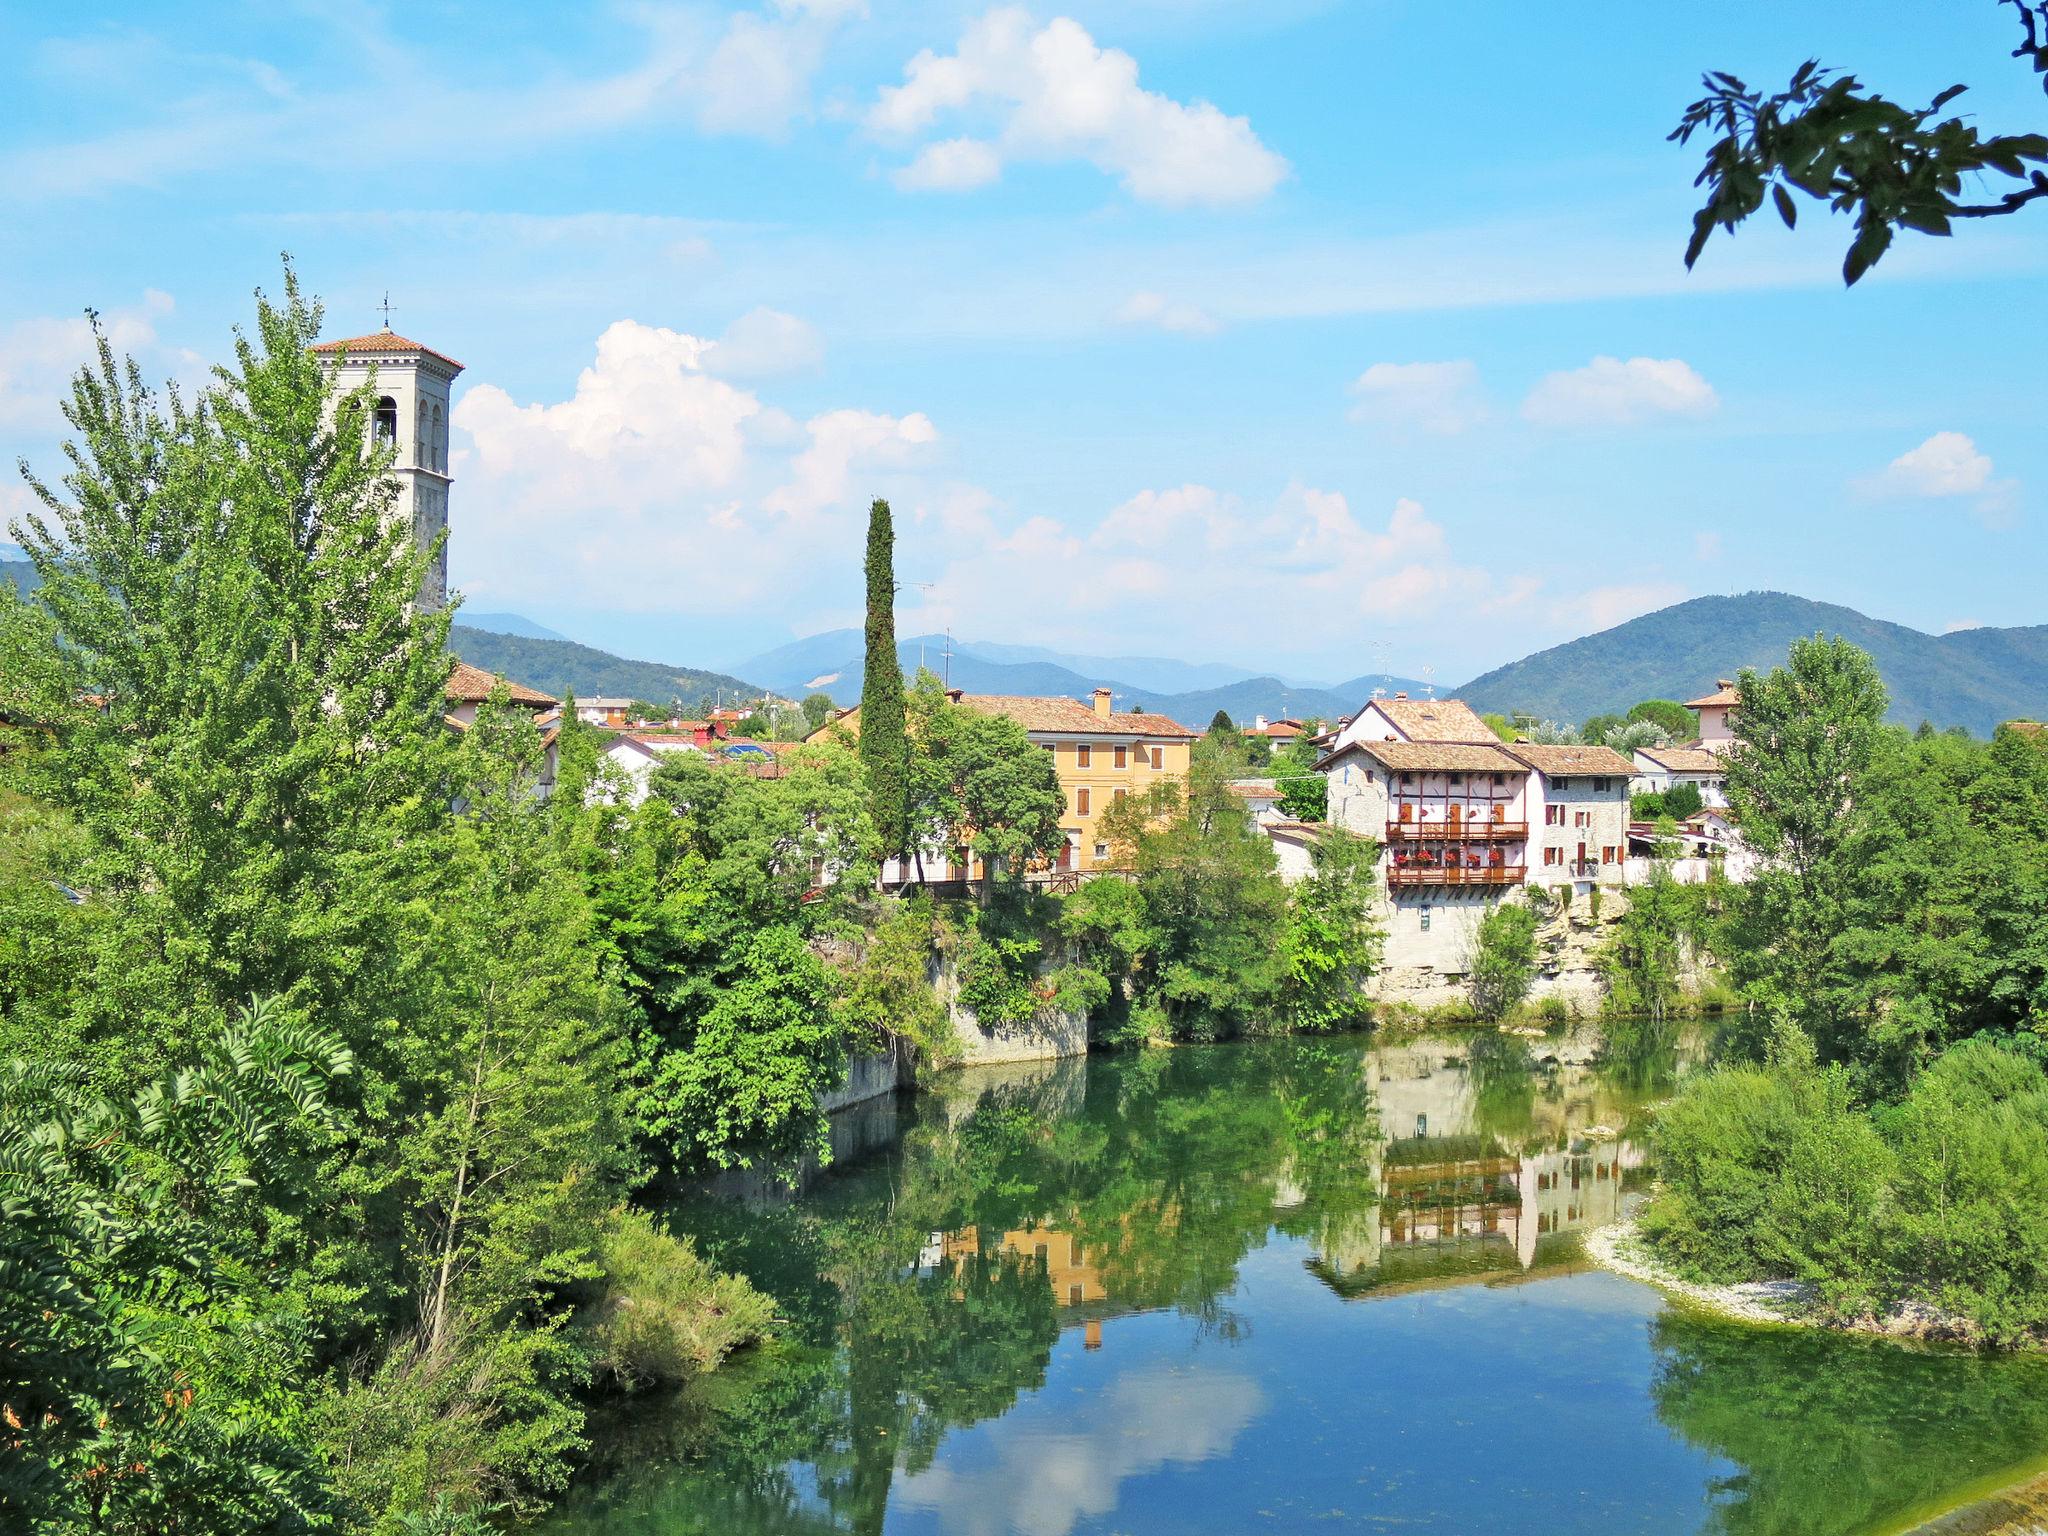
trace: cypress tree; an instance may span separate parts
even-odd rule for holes
[[[904,854],[907,840],[908,771],[905,692],[894,633],[893,521],[888,502],[878,498],[871,504],[865,563],[866,585],[865,665],[860,714],[859,753],[866,775],[875,825],[881,837],[883,856]]]

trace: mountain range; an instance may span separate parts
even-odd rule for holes
[[[1689,699],[1747,666],[1763,670],[1782,663],[1793,639],[1818,634],[1844,637],[1871,653],[1893,698],[1889,718],[1910,725],[1926,720],[1941,728],[1960,726],[1983,737],[2004,719],[2048,717],[2048,626],[1964,629],[1937,636],[1863,615],[1855,610],[1776,592],[1695,598],[1487,672],[1456,692],[1476,709],[1523,712],[1559,721],[1576,721],[1648,698]]]
[[[572,692],[582,699],[604,696],[640,699],[662,704],[677,698],[692,706],[700,697],[755,698],[763,688],[719,672],[622,658],[570,640],[494,632],[458,623],[450,628],[449,648],[463,660],[494,674],[500,674],[561,698]]]

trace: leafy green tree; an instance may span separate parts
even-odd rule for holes
[[[1611,714],[1597,714],[1586,719],[1579,729],[1586,743],[1592,745],[1608,744],[1609,733],[1619,728],[1625,723],[1622,718]]]
[[[341,1041],[261,999],[201,1043],[199,1057],[123,1098],[97,1093],[77,1071],[17,1059],[0,1067],[0,1516],[47,1532],[286,1532],[321,1524],[332,1511],[306,1411],[318,1321],[264,1277],[260,1233],[306,1171],[307,1142],[331,1130],[326,1088],[352,1067]]]
[[[1693,712],[1677,701],[1662,699],[1651,699],[1639,702],[1629,710],[1626,717],[1629,722],[1649,722],[1659,727],[1673,740],[1690,740],[1697,736],[1697,722]]]
[[[1364,987],[1379,966],[1385,936],[1372,919],[1376,869],[1381,849],[1376,841],[1330,826],[1311,843],[1312,873],[1290,890],[1286,956],[1288,973],[1286,1000],[1290,1019],[1298,1030],[1319,1031],[1356,1026],[1371,1017]]]
[[[1955,220],[2004,217],[2048,196],[2048,172],[2035,168],[2048,163],[2048,134],[2028,133],[1983,136],[1966,117],[1939,115],[1967,87],[1957,84],[1939,92],[1925,108],[1908,108],[1864,88],[1854,75],[1837,75],[1810,58],[1795,71],[1786,90],[1774,94],[1752,89],[1734,75],[1717,71],[1704,76],[1705,95],[1689,106],[1669,138],[1683,144],[1700,132],[1716,134],[1695,184],[1710,189],[1696,215],[1684,259],[1690,269],[1717,228],[1731,232],[1762,208],[1767,195],[1787,227],[1795,226],[1801,196],[1856,216],[1856,234],[1844,259],[1844,281],[1852,285],[1886,252],[1899,229],[1947,237]],[[2027,60],[2048,89],[2048,5],[2038,0],[1999,0],[2015,6],[2023,36],[2012,56]],[[1987,202],[1963,200],[1964,181],[1993,175],[2022,184]]]
[[[1276,805],[1283,815],[1303,822],[1322,822],[1327,817],[1327,776],[1310,770],[1293,772],[1279,779],[1280,797]]]
[[[259,298],[256,330],[196,402],[155,394],[99,335],[97,363],[78,374],[64,412],[75,434],[61,491],[29,477],[42,507],[14,529],[42,581],[35,604],[0,589],[0,713],[45,736],[44,750],[6,756],[3,771],[32,796],[68,814],[80,839],[68,878],[102,904],[96,959],[74,995],[78,1027],[110,1082],[147,1075],[219,1027],[235,1000],[262,991],[305,1018],[316,1011],[373,1066],[364,1032],[376,1009],[368,984],[390,949],[393,904],[374,870],[388,849],[431,828],[446,808],[421,789],[438,781],[447,619],[415,604],[427,558],[394,510],[387,450],[368,451],[368,387],[343,395],[311,348],[321,316],[287,267],[281,304]]]
[[[801,704],[801,710],[810,731],[816,731],[833,718],[838,709],[830,695],[822,692],[813,692],[804,698]]]
[[[884,858],[906,854],[910,847],[908,792],[909,757],[902,672],[896,650],[893,610],[895,591],[893,522],[888,502],[878,498],[871,504],[865,564],[866,586],[865,667],[861,700],[859,754],[868,781],[872,818]]]
[[[1684,944],[1695,920],[1688,892],[1673,876],[1671,864],[1676,851],[1676,827],[1667,817],[1661,824],[1648,878],[1630,889],[1627,907],[1596,958],[1612,1012],[1645,1016],[1655,1025],[1661,1025],[1680,996],[1685,956]]]
[[[1065,802],[1051,754],[1031,742],[1024,728],[1008,716],[987,713],[952,703],[936,676],[921,669],[908,705],[908,733],[914,748],[908,769],[909,826],[920,867],[925,846],[969,850],[994,872],[1018,876],[1031,864],[1050,858],[1065,841],[1060,821]]]
[[[1851,1036],[1864,998],[1839,946],[1853,921],[1848,900],[1858,881],[1856,844],[1871,812],[1863,787],[1880,747],[1887,693],[1869,656],[1844,640],[1815,637],[1794,642],[1786,666],[1763,676],[1746,669],[1741,676],[1735,747],[1728,757],[1728,793],[1759,864],[1739,893],[1733,950],[1736,974],[1775,1016],[1781,1014],[1804,1027],[1829,1055],[1854,1055]]]
[[[1237,728],[1226,710],[1220,708],[1214,713],[1208,727],[1208,734],[1227,737],[1237,734]]]
[[[1468,992],[1475,1011],[1487,1022],[1500,1022],[1522,1004],[1532,988],[1537,970],[1536,932],[1539,916],[1533,907],[1521,901],[1504,900],[1482,916],[1475,935],[1474,949],[1469,964]]]
[[[1494,711],[1481,715],[1482,721],[1494,735],[1504,742],[1513,742],[1520,733],[1520,729],[1513,720],[1506,715]]]

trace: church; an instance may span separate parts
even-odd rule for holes
[[[422,548],[439,548],[422,582],[420,604],[436,611],[448,600],[447,547],[442,536],[448,529],[450,390],[463,365],[439,352],[392,332],[388,325],[378,333],[317,343],[312,350],[332,364],[341,391],[360,389],[374,377],[378,394],[373,407],[372,434],[379,443],[389,444],[394,454],[393,474],[401,486],[396,512],[409,518],[413,537]]]

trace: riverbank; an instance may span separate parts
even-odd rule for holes
[[[1813,1286],[1791,1279],[1718,1285],[1685,1280],[1649,1252],[1633,1219],[1595,1230],[1584,1240],[1587,1256],[1602,1267],[1653,1286],[1714,1314],[1743,1322],[1815,1327],[1907,1341],[1979,1344],[1978,1331],[1970,1320],[1923,1301],[1908,1299],[1895,1304],[1885,1312],[1847,1319],[1824,1309]]]

